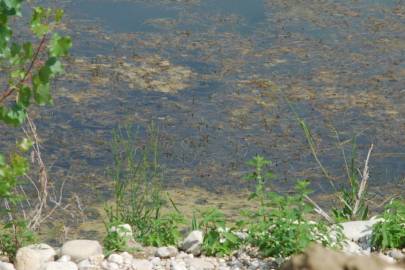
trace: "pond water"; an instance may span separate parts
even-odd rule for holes
[[[273,168],[277,176],[275,183],[280,190],[288,190],[297,179],[311,179],[316,192],[328,192],[329,188],[312,156],[304,135],[296,119],[298,114],[311,128],[321,161],[343,183],[344,165],[336,136],[338,131],[341,143],[349,152],[351,145],[347,141],[356,135],[360,167],[371,143],[376,145],[370,162],[371,172],[370,183],[376,191],[387,192],[393,189],[403,194],[405,169],[405,1],[271,0],[76,0],[63,2],[66,15],[66,32],[74,38],[72,56],[67,63],[67,75],[57,81],[54,92],[55,106],[38,112],[35,116],[52,176],[59,179],[68,179],[66,190],[84,194],[94,191],[95,197],[109,197],[109,183],[105,170],[111,162],[110,142],[112,130],[120,124],[129,124],[143,131],[152,119],[161,129],[161,161],[166,168],[166,184],[172,188],[198,187],[215,193],[236,192],[247,186],[242,177],[247,170],[245,162],[256,154],[261,154],[274,162]],[[89,201],[97,199],[85,197]]]

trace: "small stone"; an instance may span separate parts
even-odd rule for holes
[[[170,269],[173,270],[187,270],[186,264],[182,261],[175,261],[173,260],[170,265]]]
[[[378,253],[377,256],[383,260],[388,263],[393,264],[396,262],[395,259],[389,256],[385,255],[381,253]]]
[[[175,257],[177,255],[178,251],[176,247],[172,246],[167,246],[169,247],[159,247],[156,251],[155,256],[162,258],[166,258]]]
[[[67,255],[64,255],[57,260],[59,262],[67,262],[71,261],[71,257]]]
[[[86,259],[92,256],[97,255],[103,255],[103,252],[102,247],[98,241],[88,240],[73,240],[67,242],[63,245],[61,250],[62,256],[65,255],[69,255],[73,261],[78,262]]]
[[[44,265],[41,269],[42,270],[78,270],[78,266],[74,263],[70,261],[65,262],[57,261],[55,262],[49,262]]]
[[[8,256],[4,255],[0,255],[0,262],[9,263],[10,261]]]
[[[46,244],[38,244],[36,245],[31,245],[21,248],[17,251],[16,258],[16,270],[39,270],[46,262],[53,261],[56,253],[53,248]]]
[[[405,259],[405,254],[404,254],[398,249],[392,249],[387,252],[387,255],[397,260],[400,260]]]
[[[124,260],[122,256],[117,254],[111,254],[108,258],[108,262],[114,263],[118,265],[122,265],[124,262]]]
[[[98,254],[100,255],[95,255],[91,256],[88,258],[89,262],[93,265],[98,266],[104,261],[104,255],[102,254]]]
[[[119,255],[121,255],[123,259],[123,263],[126,265],[130,265],[132,264],[133,256],[127,252],[124,252]]]
[[[118,264],[112,262],[108,262],[107,265],[107,269],[110,270],[119,270],[120,268]]]
[[[190,269],[199,270],[213,270],[215,269],[215,265],[210,261],[206,258],[194,258],[189,260],[189,265]]]
[[[80,261],[77,266],[79,270],[95,270],[96,268],[96,266],[90,263],[91,262],[87,259]]]
[[[192,231],[186,238],[183,242],[181,246],[181,249],[188,253],[190,253],[194,255],[199,255],[201,252],[201,248],[203,241],[203,232],[201,231],[195,230],[197,231]]]
[[[13,264],[6,262],[0,262],[0,270],[15,270],[15,268]]]
[[[136,269],[137,270],[152,270],[153,268],[153,266],[151,262],[145,259],[134,259],[132,263],[132,267]]]
[[[149,261],[155,266],[156,265],[160,265],[161,261],[162,260],[158,257],[154,257]]]

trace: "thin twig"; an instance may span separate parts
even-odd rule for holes
[[[362,179],[359,188],[355,204],[353,211],[353,216],[357,216],[356,215],[360,207],[360,205],[363,199],[363,195],[366,190],[367,185],[369,177],[369,169],[368,165],[371,153],[373,149],[373,145],[372,143],[369,149],[363,170],[363,172],[361,175]]]
[[[35,64],[38,59],[39,54],[43,47],[46,41],[46,35],[44,35],[41,40],[35,52],[28,68],[25,73],[23,77],[16,85],[12,85],[8,87],[0,97],[0,104],[2,104],[6,98],[10,96],[13,92],[19,88],[19,87],[16,86],[20,86],[25,83]]]
[[[305,199],[306,199],[315,207],[315,211],[329,222],[332,223],[334,223],[334,221],[320,206],[307,195],[304,195]]]

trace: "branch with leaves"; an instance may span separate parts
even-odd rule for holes
[[[56,76],[61,75],[64,71],[61,59],[67,55],[72,45],[70,37],[61,35],[56,32],[63,16],[63,10],[40,7],[33,8],[29,27],[33,37],[27,37],[26,40],[37,40],[37,46],[28,41],[20,41],[12,34],[18,30],[12,23],[22,17],[21,11],[24,0],[0,0],[0,48],[1,78],[5,80],[5,90],[0,93],[0,122],[13,126],[19,126],[27,121],[32,134],[36,135],[35,126],[28,116],[28,109],[33,103],[40,106],[52,104],[51,83]],[[47,185],[47,177],[44,173],[45,166],[42,161],[39,150],[37,136],[32,137],[26,132],[26,137],[17,140],[18,151],[10,153],[6,156],[0,153],[0,203],[5,206],[0,209],[0,219],[8,221],[0,225],[0,250],[12,259],[18,247],[33,239],[30,229],[38,227],[48,215],[43,216],[43,210],[46,206],[48,196]],[[40,172],[39,180],[40,188],[39,203],[31,206],[33,211],[27,215],[23,203],[29,201],[22,187],[22,179],[25,177],[29,179],[29,161],[24,157],[24,153],[29,151],[33,146]]]

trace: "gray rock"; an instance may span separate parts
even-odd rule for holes
[[[0,262],[0,270],[15,270],[15,268],[13,264],[6,262]]]
[[[78,266],[74,263],[70,261],[64,262],[59,261],[55,262],[49,262],[44,265],[41,269],[44,270],[78,270]]]
[[[201,231],[195,230],[197,231],[192,231],[186,238],[183,242],[181,246],[181,249],[188,253],[190,253],[194,255],[199,255],[201,252],[201,248],[203,241],[203,232]]]
[[[176,247],[172,246],[167,246],[169,247],[159,247],[156,251],[155,256],[162,258],[166,258],[175,257],[178,253],[178,251]]]
[[[46,244],[38,244],[34,245],[30,245],[26,247],[21,248],[17,251],[16,258],[16,270],[38,270],[47,262],[53,261],[56,253],[53,248]]]
[[[88,240],[73,240],[65,243],[62,247],[61,252],[62,256],[66,255],[70,256],[73,261],[78,262],[86,259],[92,256],[97,255],[103,255],[103,252],[102,247],[98,241]]]
[[[400,251],[402,250],[396,249],[392,249],[387,252],[387,255],[397,260],[400,260],[405,259],[405,254]]]

